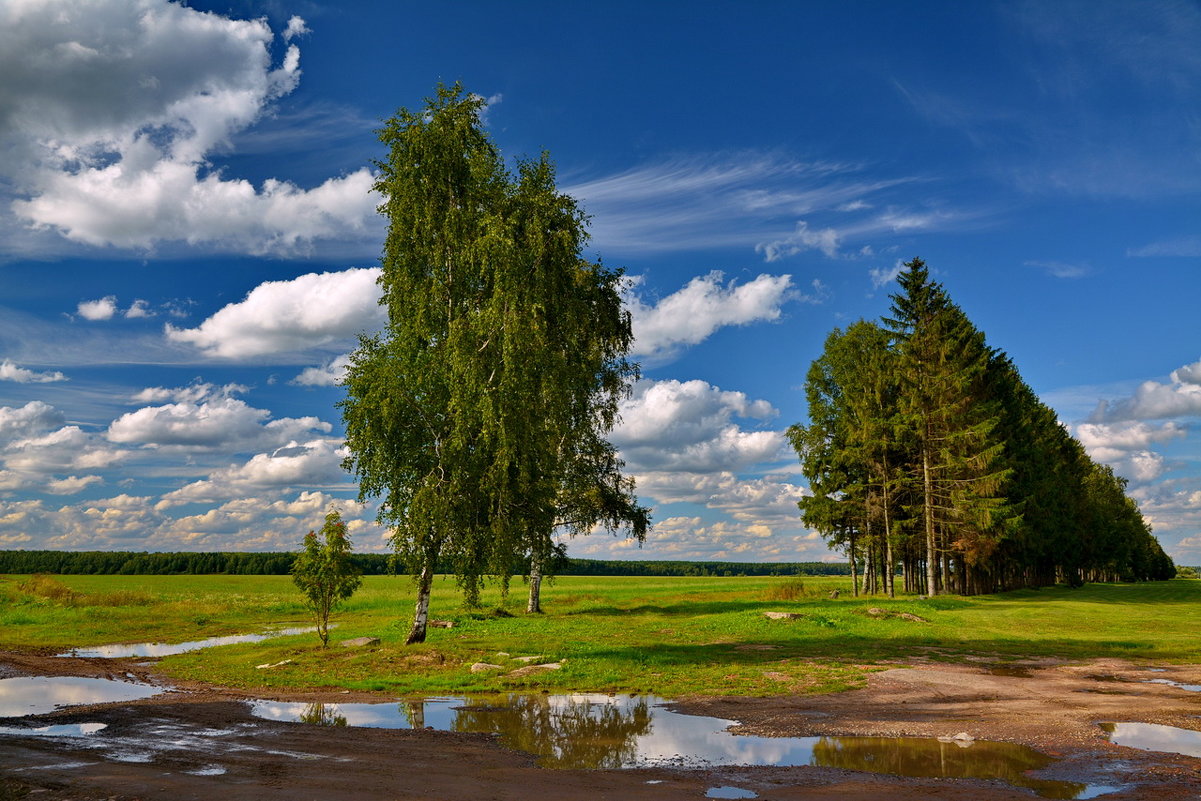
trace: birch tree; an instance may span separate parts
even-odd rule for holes
[[[519,555],[544,556],[576,461],[613,427],[618,403],[638,369],[624,358],[633,337],[618,291],[621,274],[582,258],[586,218],[573,199],[555,189],[553,166],[547,156],[521,163],[513,177],[481,124],[482,100],[457,86],[443,87],[417,112],[401,109],[379,132],[389,151],[376,184],[389,223],[380,278],[389,323],[381,335],[362,338],[347,371],[343,409],[349,455],[344,463],[360,480],[360,498],[379,497],[379,520],[392,528],[392,544],[417,581],[417,601],[409,643],[424,641],[434,568],[443,563],[452,571],[469,604],[477,603],[482,578],[496,574],[504,582]],[[632,502],[633,485],[622,479],[615,484]]]
[[[291,571],[294,582],[305,596],[305,604],[313,616],[322,647],[327,647],[331,614],[339,605],[351,597],[361,584],[361,574],[351,559],[352,544],[339,512],[333,510],[327,514],[319,535],[311,530],[305,537],[301,552],[294,561]]]

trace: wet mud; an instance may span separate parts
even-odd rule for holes
[[[1133,722],[1193,730],[1201,728],[1201,695],[1151,678],[1189,684],[1201,683],[1201,666],[1174,667],[1165,671],[1109,660],[1085,664],[1029,663],[1014,671],[992,671],[985,665],[916,662],[871,674],[866,689],[826,696],[677,699],[671,707],[680,712],[739,721],[734,731],[764,737],[952,737],[963,732],[976,740],[1027,745],[1048,759],[1024,773],[1026,787],[986,778],[904,777],[866,771],[852,759],[839,766],[750,767],[685,764],[629,769],[556,769],[539,766],[536,755],[507,747],[496,734],[315,724],[256,718],[248,700],[265,695],[190,684],[145,699],[90,706],[71,706],[52,713],[0,720],[0,799],[155,801],[282,799],[507,799],[568,801],[599,798],[644,799],[704,798],[714,789],[762,799],[899,799],[1027,799],[1039,797],[1039,788],[1068,787],[1059,797],[1174,800],[1201,797],[1201,758],[1116,745],[1100,723]],[[0,677],[60,675],[140,681],[167,689],[170,683],[154,673],[153,662],[117,659],[56,658],[0,652]],[[362,694],[314,692],[280,695],[277,700],[318,704],[387,700]],[[1102,676],[1119,680],[1122,695],[1095,692],[1115,685],[1097,681]]]

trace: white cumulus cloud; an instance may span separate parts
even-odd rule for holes
[[[306,368],[289,383],[298,385],[317,386],[337,386],[343,381],[350,359],[349,354],[343,354],[320,366]]]
[[[754,464],[779,460],[786,441],[781,432],[769,430],[745,431],[734,418],[768,421],[778,413],[766,400],[751,400],[742,392],[725,391],[699,380],[639,381],[630,397],[620,407],[621,421],[612,432],[612,440],[633,472],[664,470],[688,472],[708,472],[718,470],[735,470]]]
[[[38,372],[21,367],[9,359],[4,359],[0,364],[0,379],[20,383],[50,383],[68,380],[61,371]]]
[[[309,273],[290,280],[266,282],[252,289],[244,300],[226,306],[195,328],[182,329],[167,325],[166,332],[170,340],[198,346],[206,355],[238,359],[319,348],[351,339],[361,332],[375,330],[385,323],[387,317],[378,302],[381,292],[376,282],[380,273],[379,268],[355,268],[337,272]]]
[[[156,447],[176,447],[209,449],[235,446],[242,450],[249,450],[269,444],[282,442],[317,431],[328,433],[332,426],[314,416],[269,420],[270,411],[251,407],[240,399],[229,397],[212,397],[199,402],[186,401],[142,408],[125,414],[113,421],[106,432],[109,442]]]
[[[1152,381],[1143,382],[1130,397],[1116,400],[1102,400],[1089,418],[1094,423],[1137,420],[1166,419],[1176,417],[1201,415],[1201,361],[1180,367],[1172,372],[1168,383]]]
[[[706,275],[695,277],[684,287],[651,305],[636,293],[641,279],[630,280],[624,293],[627,307],[631,313],[635,338],[633,353],[653,358],[665,358],[682,346],[699,344],[721,327],[780,319],[782,304],[801,295],[792,290],[792,276],[763,274],[746,283],[724,282],[721,271],[713,271]]]
[[[110,295],[96,300],[80,302],[77,306],[78,315],[89,321],[102,321],[112,319],[117,311],[117,304],[115,296]]]
[[[315,439],[305,442],[292,442],[269,453],[259,453],[246,462],[214,471],[208,478],[188,484],[163,496],[158,506],[163,509],[183,504],[199,502],[219,502],[269,491],[279,492],[297,487],[339,485],[346,484],[349,478],[340,465],[345,454],[340,442],[324,439]]]
[[[228,251],[285,255],[305,250],[314,240],[360,237],[376,216],[371,173],[365,168],[306,189],[283,180],[267,179],[258,186],[213,169],[209,157],[262,117],[272,102],[294,90],[300,78],[300,50],[290,43],[280,63],[273,65],[269,48],[275,36],[264,19],[236,20],[163,0],[50,0],[0,4],[0,140],[7,152],[3,170],[17,194],[10,207],[28,225],[86,245],[148,250],[168,241]],[[283,35],[286,41],[307,30],[302,19],[293,17]]]
[[[0,407],[0,441],[23,438],[61,426],[65,421],[64,415],[58,410],[46,403],[34,400],[29,402],[22,407]]]

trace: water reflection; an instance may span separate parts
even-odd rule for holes
[[[38,727],[23,728],[19,727],[0,727],[0,735],[26,736],[65,737],[85,737],[96,733],[106,728],[108,724],[93,722],[94,723],[61,724]]]
[[[930,738],[818,737],[781,738],[733,735],[727,730],[734,721],[674,713],[662,706],[662,700],[646,696],[566,695],[515,695],[383,704],[329,704],[320,715],[340,717],[353,726],[420,728],[497,734],[501,744],[537,755],[543,766],[576,769],[719,765],[820,766],[914,777],[995,779],[1032,790],[1046,799],[1086,799],[1112,789],[1076,783],[1035,779],[1026,774],[1049,767],[1055,760],[1026,747],[1008,743],[977,741],[967,747]],[[301,721],[313,705],[256,700],[251,711],[261,718]]]
[[[0,679],[0,717],[13,717],[46,714],[64,706],[127,701],[149,697],[162,692],[161,688],[145,684],[79,677],[51,677],[42,676]]]
[[[1102,727],[1109,735],[1109,740],[1118,745],[1146,750],[1180,754],[1195,757],[1201,757],[1201,731],[1192,730],[1158,724],[1128,722],[1102,723]]]
[[[340,714],[337,706],[333,704],[311,703],[300,714],[298,720],[303,723],[322,726],[341,727],[347,726],[347,719],[344,715]]]
[[[1145,682],[1150,683],[1162,684],[1174,687],[1191,692],[1201,692],[1201,685],[1195,684],[1190,684],[1182,683],[1167,679],[1150,679]]]
[[[241,643],[257,642],[274,638],[313,632],[314,627],[280,629],[258,634],[231,635],[173,644],[155,643],[118,644],[84,648],[78,648],[56,655],[60,657],[110,658],[159,657],[174,655],[210,647]]]
[[[511,695],[502,706],[485,702],[470,702],[460,707],[452,726],[454,731],[495,733],[509,747],[540,755],[543,766],[574,769],[622,768],[639,761],[639,739],[651,733],[651,713],[647,698],[598,699],[586,696]]]
[[[813,746],[813,765],[914,777],[996,779],[1033,790],[1044,798],[1061,799],[1077,799],[1087,790],[1086,784],[1043,780],[1030,777],[1027,773],[1048,768],[1055,760],[1028,747],[1004,742],[975,742],[966,748],[957,743],[925,738],[823,737]]]

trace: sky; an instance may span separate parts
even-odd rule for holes
[[[838,558],[801,524],[796,502],[807,489],[784,429],[805,419],[804,375],[832,329],[886,314],[900,264],[916,256],[1096,458],[1122,475],[1167,552],[1180,563],[1201,565],[1201,4],[1192,0],[1017,2],[724,1],[426,2],[0,0],[0,548],[128,550],[294,550],[332,505],[342,510],[359,551],[386,551],[386,534],[344,470],[339,374],[358,334],[381,327],[377,274],[385,224],[372,191],[374,162],[384,155],[374,130],[400,107],[419,108],[440,82],[459,82],[486,101],[486,128],[509,160],[550,152],[560,184],[591,215],[588,256],[625,270],[641,376],[611,436],[655,521],[644,546],[602,533],[570,541],[573,557],[805,562]]]

